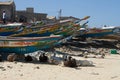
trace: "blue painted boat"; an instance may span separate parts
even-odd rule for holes
[[[83,38],[94,37],[99,37],[106,36],[111,34],[115,34],[116,32],[116,28],[108,29],[110,28],[106,29],[102,29],[92,28],[94,29],[84,30],[86,29],[82,30],[80,30],[84,33],[78,36],[81,37],[85,37]]]
[[[16,34],[22,32],[23,28],[23,27],[22,23],[10,23],[12,24],[0,25],[0,36],[8,36],[14,34]]]
[[[1,52],[6,53],[10,53],[23,54],[35,52],[35,51],[47,49],[55,46],[56,45],[60,43],[58,41],[63,37],[59,35],[51,35],[53,36],[39,37],[0,37],[0,52],[3,53]]]

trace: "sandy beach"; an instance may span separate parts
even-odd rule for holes
[[[65,67],[61,65],[55,65],[45,64],[38,62],[24,63],[26,62],[11,62],[3,61],[5,62],[0,62],[0,80],[120,80],[120,68],[119,70],[120,62],[120,55],[118,54],[108,54],[104,59],[92,58],[74,57],[77,59],[84,60],[88,60],[93,61],[93,62],[95,66],[89,67],[84,67],[80,66],[76,68]]]
[[[53,1],[51,0],[50,3],[46,0],[0,0],[0,80],[120,80],[120,68],[119,70],[120,64],[120,27],[119,16],[120,10],[118,9],[120,0],[109,0],[109,2],[105,0],[80,0],[72,1],[74,0],[69,1],[65,0]]]

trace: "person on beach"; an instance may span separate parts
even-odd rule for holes
[[[3,21],[4,25],[6,22],[6,12],[4,10],[2,16]]]

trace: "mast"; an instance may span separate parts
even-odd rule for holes
[[[61,19],[62,11],[62,9],[60,9],[58,13],[58,18]]]

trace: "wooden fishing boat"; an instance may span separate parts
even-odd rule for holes
[[[16,34],[22,31],[23,30],[22,23],[10,23],[12,24],[0,25],[0,36],[10,36],[8,35]]]
[[[32,36],[37,37],[48,36],[52,34],[62,35],[66,37],[67,36],[71,35],[75,30],[73,23],[74,24],[71,20],[67,19],[69,20],[63,20],[53,24],[48,24],[41,27],[42,26],[38,27],[34,27],[36,26],[33,27],[25,28],[21,33],[17,34],[10,35],[13,37],[34,37]]]
[[[112,28],[108,29],[110,28],[106,29],[94,28],[88,30],[87,29],[81,30],[83,33],[84,34],[80,34],[79,37],[85,37],[83,38],[94,37],[98,37],[107,36],[108,35],[117,33],[119,31],[115,30],[118,28]]]
[[[1,52],[5,53],[9,53],[24,54],[34,52],[40,50],[42,50],[50,48],[60,43],[57,42],[63,37],[59,35],[51,35],[53,36],[39,37],[5,37],[1,36],[0,39],[0,52],[3,53]]]
[[[110,39],[120,40],[120,27],[115,27],[113,31],[113,34],[112,34],[102,37],[99,38]]]
[[[72,25],[68,26],[66,27],[68,28],[65,28],[61,29],[56,32],[52,33],[56,35],[61,35],[65,37],[67,37],[74,34],[76,30],[76,28]]]

